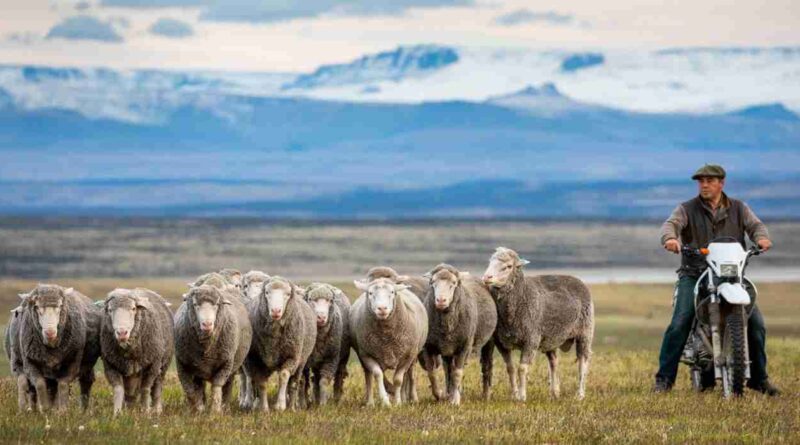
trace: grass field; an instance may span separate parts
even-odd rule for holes
[[[797,303],[800,283],[761,284],[759,302],[768,324],[769,371],[772,379],[785,393],[774,399],[751,393],[740,400],[722,401],[719,391],[694,395],[689,387],[686,369],[682,368],[676,389],[666,396],[650,394],[661,334],[670,316],[671,285],[604,284],[591,286],[596,304],[597,329],[586,400],[578,402],[573,398],[578,384],[572,352],[561,356],[562,398],[554,401],[548,397],[546,359],[537,356],[534,364],[527,404],[511,402],[505,369],[499,356],[495,358],[493,402],[479,402],[480,373],[475,358],[470,362],[465,376],[466,402],[459,408],[433,402],[425,378],[417,380],[421,401],[417,404],[388,409],[362,407],[363,375],[356,361],[351,362],[344,403],[310,411],[261,414],[242,413],[232,406],[224,416],[191,415],[185,407],[182,392],[174,372],[170,372],[165,393],[165,414],[155,418],[132,412],[115,419],[111,418],[111,390],[99,372],[91,412],[81,413],[73,396],[68,414],[17,414],[15,386],[9,377],[5,354],[0,361],[0,443],[260,443],[348,441],[358,443],[406,442],[629,443],[800,443],[800,307]],[[185,284],[179,280],[58,279],[59,283],[73,286],[96,299],[115,287],[148,286],[177,303]],[[0,308],[5,313],[16,304],[16,293],[33,287],[32,281],[0,280]],[[351,297],[356,293],[351,285],[341,284]]]

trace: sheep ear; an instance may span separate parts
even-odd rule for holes
[[[471,276],[470,272],[459,272],[458,276],[460,280],[465,280],[470,278]]]
[[[225,298],[222,298],[220,303],[223,305],[232,305],[232,303],[229,299]]]
[[[31,292],[29,293],[19,293],[18,296],[20,299],[24,301],[25,300],[32,296],[33,293]]]
[[[187,282],[187,286],[190,288],[194,287],[194,283],[192,282]]]
[[[183,294],[182,297],[183,301],[188,301],[190,299],[190,295],[187,293]]]
[[[433,271],[429,271],[422,275],[422,277],[429,280],[431,279],[433,275]]]
[[[406,282],[410,280],[410,276],[406,275],[399,275],[395,278],[398,283],[402,283]]]
[[[64,295],[68,295],[74,292],[74,288],[70,287],[63,290]]]
[[[530,263],[528,260],[521,258],[517,261],[517,266],[522,267]]]
[[[164,302],[165,306],[170,307],[174,306],[168,301],[164,300]]]
[[[142,308],[146,310],[152,310],[153,308],[152,304],[147,296],[137,296],[135,297],[136,305],[137,307]]]
[[[396,284],[395,287],[395,291],[397,292],[401,292],[410,289],[410,286],[403,284]]]
[[[367,291],[369,287],[368,283],[364,280],[354,280],[353,282],[356,288],[362,291]]]

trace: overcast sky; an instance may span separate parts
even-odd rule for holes
[[[545,0],[541,1],[501,0],[272,0],[0,0],[0,63],[156,68],[273,71],[308,71],[321,64],[346,61],[366,53],[390,49],[400,44],[431,43],[487,47],[563,48],[570,49],[643,48],[710,46],[800,46],[800,1],[796,0]]]

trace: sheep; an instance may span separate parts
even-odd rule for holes
[[[344,380],[347,376],[347,364],[350,354],[349,314],[350,304],[348,297],[339,289],[331,285],[322,283],[313,283],[306,288],[305,295],[306,300],[314,310],[316,317],[316,342],[312,353],[307,362],[304,372],[304,394],[307,392],[313,370],[314,401],[319,405],[324,406],[328,398],[326,387],[332,380],[334,384],[334,400],[337,404],[341,399]]]
[[[384,373],[389,370],[394,370],[392,390],[395,404],[399,406],[402,402],[401,390],[406,372],[413,366],[415,360],[424,347],[428,332],[427,314],[424,306],[417,296],[409,291],[407,285],[398,284],[387,278],[378,278],[367,284],[354,280],[356,287],[365,292],[352,304],[350,315],[351,338],[363,368],[365,377],[365,402],[369,407],[374,404],[372,390],[373,379],[376,380],[381,403],[385,406],[392,406],[384,382]]]
[[[127,289],[117,288],[109,293],[103,304],[104,314],[102,319],[100,336],[101,354],[106,377],[113,390],[113,412],[115,416],[121,412],[124,398],[130,404],[140,401],[148,413],[154,404],[156,414],[161,414],[163,408],[161,395],[163,386],[163,380],[174,354],[174,325],[173,316],[169,309],[169,303],[156,293],[145,288]]]
[[[243,283],[243,277],[240,271],[236,269],[225,268],[218,271],[218,273],[224,277],[232,284],[241,291]]]
[[[401,275],[392,268],[387,266],[376,266],[368,270],[365,280],[361,280],[361,284],[365,285],[378,278],[386,278],[398,284],[404,284],[408,286],[408,290],[418,297],[424,304],[425,298],[430,286],[429,280],[425,277],[406,275]],[[404,384],[402,391],[404,400],[414,402],[418,402],[418,397],[414,380],[413,365],[408,371],[404,379]],[[432,357],[433,362],[425,364],[426,357],[421,353],[419,360],[424,369],[427,366],[437,369],[441,367],[441,356]],[[383,381],[388,391],[393,393],[392,384],[387,380]]]
[[[247,403],[264,412],[269,411],[266,388],[269,377],[277,370],[279,374],[279,389],[274,409],[281,411],[287,409],[287,392],[290,406],[294,410],[298,405],[298,382],[316,343],[316,327],[314,310],[303,300],[303,291],[287,279],[274,275],[266,284],[259,299],[248,307],[251,322],[254,327],[254,334],[251,349],[247,357],[246,370],[253,382],[253,388],[258,395],[257,402]],[[304,404],[304,400],[299,403]]]
[[[175,353],[178,376],[190,407],[197,412],[202,412],[205,408],[205,382],[210,382],[212,389],[212,412],[222,412],[223,404],[229,401],[234,375],[241,368],[250,347],[252,336],[252,330],[246,308],[235,294],[206,284],[191,289],[183,296],[184,300],[175,315]]]
[[[81,405],[84,410],[88,408],[92,386],[95,379],[93,368],[100,355],[99,340],[100,311],[89,298],[73,289],[51,284],[38,284],[31,292],[19,295],[23,301],[18,334],[22,361],[22,371],[27,379],[34,387],[37,406],[40,412],[49,410],[52,404],[60,411],[66,410],[70,383],[77,378],[80,384]]]
[[[584,283],[575,277],[556,275],[524,276],[522,269],[529,262],[520,257],[515,251],[499,246],[492,256],[483,278],[497,305],[498,318],[495,342],[506,364],[513,400],[526,401],[527,375],[536,350],[544,352],[549,360],[550,392],[552,397],[557,398],[560,392],[557,370],[557,348],[565,352],[575,343],[578,365],[579,386],[577,397],[582,400],[585,396],[585,382],[591,355],[591,348],[594,331],[594,309],[590,291]],[[521,349],[519,369],[514,365],[511,355],[511,350]]]
[[[495,304],[488,289],[478,280],[448,264],[439,264],[427,274],[432,285],[426,297],[425,304],[428,315],[429,330],[423,355],[433,394],[437,400],[443,399],[431,361],[432,357],[441,356],[444,360],[447,388],[450,404],[459,405],[461,398],[461,384],[467,359],[473,350],[480,350],[483,385],[483,396],[486,401],[490,396],[492,364],[494,345],[491,340],[497,323],[497,312]]]
[[[244,297],[245,304],[249,304],[254,301],[257,301],[262,293],[264,285],[270,280],[270,276],[262,271],[251,270],[244,275],[242,279],[242,290]]]

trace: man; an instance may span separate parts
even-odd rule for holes
[[[715,238],[726,236],[736,238],[745,248],[745,234],[763,250],[769,250],[772,246],[766,227],[743,201],[730,198],[723,192],[726,173],[721,166],[707,164],[696,171],[692,179],[697,181],[700,196],[678,205],[661,227],[661,243],[665,249],[676,254],[681,254],[682,243],[695,248],[704,248]],[[653,392],[667,392],[672,388],[677,374],[680,357],[691,330],[695,314],[693,290],[698,279],[706,267],[705,259],[701,257],[682,255],[681,266],[678,270],[679,278],[676,284],[672,320],[664,335],[660,352],[659,365]],[[771,396],[779,394],[779,390],[769,382],[766,370],[765,327],[763,317],[755,305],[748,322],[748,337],[751,377],[748,382],[748,387]]]

